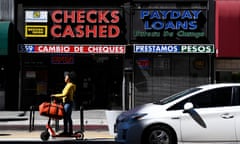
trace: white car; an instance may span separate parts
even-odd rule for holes
[[[166,144],[189,143],[211,143],[215,142],[220,143],[224,142],[233,144],[236,143],[240,143],[240,83],[228,83],[224,84],[209,84],[191,88],[163,99],[157,102],[146,104],[120,114],[116,120],[115,127],[115,132],[116,134],[115,141],[119,143],[132,144]]]

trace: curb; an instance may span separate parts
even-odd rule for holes
[[[0,122],[14,121],[24,121],[29,119],[27,118],[0,118]]]
[[[36,125],[30,129],[30,127],[26,125],[0,125],[0,130],[27,130],[31,131],[38,130],[45,130],[45,125]],[[108,126],[106,125],[84,125],[84,130],[88,130],[91,131],[95,130],[96,132],[96,130],[99,131],[108,131]],[[73,129],[76,130],[80,130],[81,128],[81,126],[78,126],[77,125],[73,126]],[[60,125],[59,129],[63,129],[63,125]],[[55,128],[55,125],[52,125],[53,128]]]

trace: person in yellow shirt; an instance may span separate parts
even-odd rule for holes
[[[73,130],[72,113],[73,102],[74,96],[76,89],[76,84],[73,82],[76,76],[77,75],[73,72],[65,72],[65,78],[64,80],[66,84],[63,90],[62,89],[62,93],[54,94],[53,94],[50,96],[55,97],[61,100],[62,100],[64,107],[64,117],[63,121],[64,125],[64,131],[59,135],[64,135],[68,136],[73,134]]]

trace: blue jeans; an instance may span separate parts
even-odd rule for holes
[[[64,120],[63,118],[64,126],[64,132],[68,133],[72,133],[73,131],[73,127],[72,129],[73,125],[72,120],[71,114],[72,116],[72,110],[73,102],[66,102],[64,105],[64,113],[65,111],[64,116]]]

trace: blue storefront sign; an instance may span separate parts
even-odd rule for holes
[[[213,53],[215,52],[213,44],[135,44],[134,47],[134,53]]]
[[[133,13],[132,18],[132,30],[131,39],[138,41],[146,40],[150,40],[154,43],[158,42],[163,43],[185,43],[193,39],[195,44],[200,43],[208,43],[207,30],[208,32],[207,17],[208,19],[207,9],[132,9]]]

